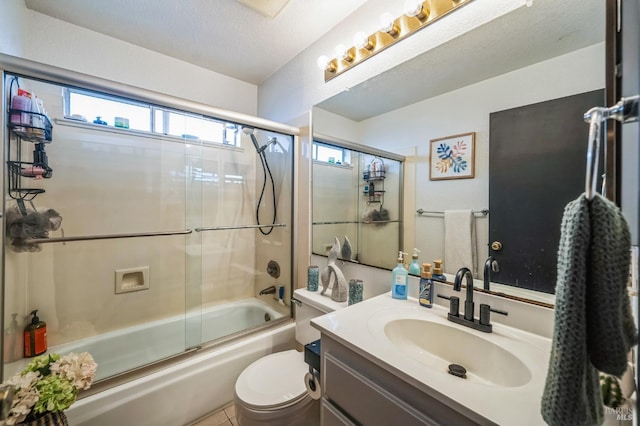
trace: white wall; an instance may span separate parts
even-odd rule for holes
[[[26,8],[24,4],[24,0],[3,0],[0,9],[0,52],[15,56],[19,56],[23,55],[25,46],[27,14]]]
[[[257,114],[257,86],[252,84],[199,67],[119,40],[27,9],[22,0],[3,0],[3,8],[0,14],[0,52],[118,82],[203,103],[220,108],[252,115]]]

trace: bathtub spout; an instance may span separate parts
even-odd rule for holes
[[[271,286],[264,289],[259,292],[259,295],[274,294],[275,294],[276,290],[275,286]]]

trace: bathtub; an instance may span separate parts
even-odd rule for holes
[[[236,378],[244,368],[257,359],[270,353],[292,348],[295,341],[293,322],[286,322],[279,326],[251,335],[230,341],[217,347],[201,349],[190,356],[182,357],[163,369],[79,400],[66,412],[71,425],[111,426],[116,425],[181,426],[193,421],[231,401]],[[101,378],[183,352],[185,344],[185,326],[188,322],[197,320],[195,316],[178,316],[92,337],[66,345],[52,346],[51,351],[62,353],[74,351],[90,351],[98,364],[97,376]],[[202,310],[202,334],[204,343],[261,325],[284,316],[260,300],[251,298]]]

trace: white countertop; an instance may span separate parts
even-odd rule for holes
[[[448,404],[458,404],[464,407],[457,410],[464,413],[470,411],[488,421],[501,425],[545,425],[540,413],[541,400],[549,359],[551,340],[543,337],[493,322],[493,333],[484,333],[446,320],[447,309],[437,305],[430,309],[421,307],[416,299],[400,300],[393,299],[390,292],[311,320],[314,327],[383,368],[426,393],[439,399]],[[507,351],[520,360],[531,371],[531,379],[522,386],[501,386],[464,380],[430,367],[398,350],[384,334],[384,325],[394,319],[420,319],[445,324],[487,340]],[[491,354],[477,353],[480,359]]]

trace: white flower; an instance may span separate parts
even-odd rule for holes
[[[6,382],[13,385],[16,393],[15,393],[10,413],[6,421],[6,425],[14,425],[23,421],[27,416],[39,398],[39,397],[36,387],[37,382],[40,380],[41,376],[38,372],[29,372],[23,375],[19,374],[14,376]]]
[[[71,353],[63,357],[51,364],[50,368],[51,372],[66,380],[70,381],[75,388],[84,390],[89,389],[94,377],[97,367],[97,365],[90,353],[84,352],[79,354]]]

